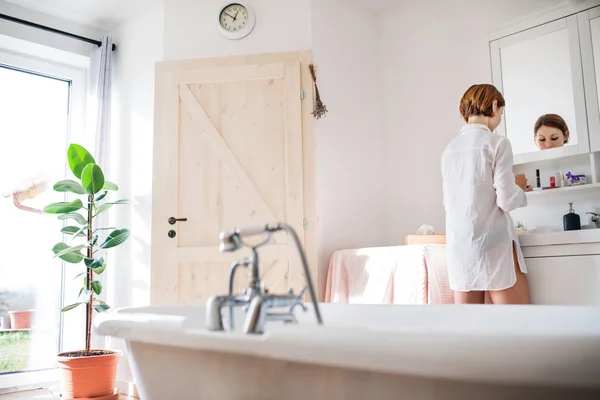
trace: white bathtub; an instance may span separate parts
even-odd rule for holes
[[[341,305],[321,304],[325,326],[316,326],[312,312],[297,312],[300,322],[297,326],[267,323],[265,335],[253,336],[235,332],[209,332],[204,329],[204,307],[149,307],[125,309],[96,316],[95,331],[104,335],[124,338],[127,344],[130,362],[142,400],[227,399],[345,399],[437,399],[600,399],[600,307],[446,305],[442,306]],[[244,314],[237,313],[237,327],[241,326]]]

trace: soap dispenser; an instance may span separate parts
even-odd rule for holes
[[[581,230],[581,223],[580,216],[574,212],[573,203],[569,203],[569,212],[563,216],[563,221],[564,231]]]

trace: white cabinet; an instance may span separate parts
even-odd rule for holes
[[[565,305],[600,305],[600,255],[583,255],[581,256],[569,256],[526,258],[526,263],[528,270],[527,276],[532,304]]]
[[[591,305],[600,306],[600,229],[583,230],[521,235],[519,239],[528,271],[527,277],[532,304],[567,305]]]

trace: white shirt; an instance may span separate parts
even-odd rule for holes
[[[521,271],[525,273],[526,268],[512,219],[508,212],[528,204],[524,191],[515,182],[512,148],[509,140],[505,137],[491,132],[486,125],[467,124],[462,127],[459,135],[448,144],[442,155],[443,196],[446,213],[446,226],[449,282],[452,290],[464,292],[475,291],[502,290],[514,286],[516,279],[511,243],[515,242]]]

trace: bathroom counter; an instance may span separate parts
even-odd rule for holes
[[[557,245],[585,244],[588,243],[600,243],[600,229],[583,229],[585,230],[571,231],[562,231],[543,233],[531,233],[520,235],[519,240],[522,247],[546,246]]]

